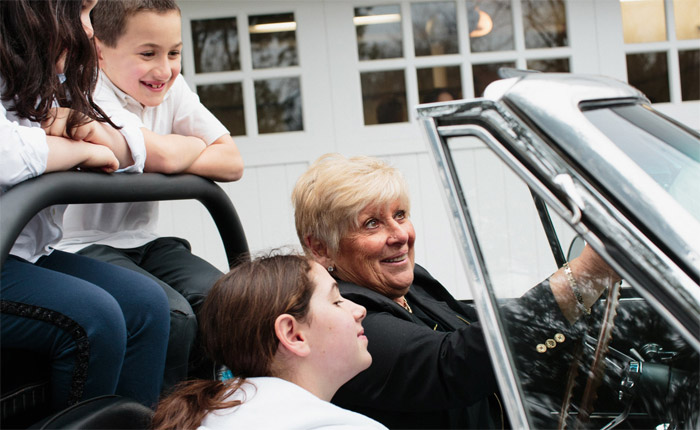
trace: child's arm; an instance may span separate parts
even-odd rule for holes
[[[82,141],[104,146],[113,152],[119,162],[119,167],[124,167],[132,165],[134,161],[132,158],[130,149],[124,136],[116,129],[107,123],[103,123],[93,120],[76,127],[72,130],[74,139],[78,141]],[[51,117],[45,121],[42,126],[48,136],[68,137],[66,129],[67,122],[71,109],[61,107],[52,109]]]
[[[179,173],[186,171],[205,149],[207,144],[201,139],[196,137],[177,135],[179,134],[160,135],[146,128],[141,128],[144,136],[144,140],[147,154],[145,164],[144,171],[170,174]]]
[[[7,119],[5,108],[0,104],[0,192],[9,187],[28,179],[48,172],[71,169],[76,166],[99,169],[110,172],[117,168],[118,162],[113,153],[105,147],[84,142],[73,141],[62,137],[47,136],[44,130],[39,127],[22,125],[17,121]]]
[[[69,170],[75,167],[81,167],[100,170],[110,173],[116,171],[119,167],[119,162],[114,154],[108,147],[83,141],[71,140],[63,137],[51,136],[47,136],[48,154],[45,173]]]
[[[238,149],[232,138],[228,133],[220,137],[207,147],[191,165],[186,170],[186,172],[195,174],[206,177],[213,180],[225,182],[236,181],[242,177],[244,167],[242,158]]]

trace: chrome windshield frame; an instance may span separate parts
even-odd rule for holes
[[[460,136],[474,136],[480,139],[556,212],[569,221],[572,227],[616,270],[634,286],[655,287],[657,292],[637,287],[638,292],[677,329],[694,349],[700,350],[700,323],[700,286],[695,278],[684,271],[615,207],[570,162],[591,149],[581,147],[581,139],[590,138],[591,131],[582,132],[578,127],[571,127],[564,132],[567,148],[553,147],[549,139],[540,135],[541,129],[532,130],[532,117],[521,118],[523,104],[519,109],[509,96],[516,93],[518,100],[533,89],[521,91],[517,82],[500,100],[480,99],[417,106],[417,114],[434,162],[435,171],[443,187],[443,196],[447,205],[453,230],[461,245],[459,249],[478,315],[483,324],[487,344],[493,357],[509,357],[492,287],[470,216],[447,146],[448,138]],[[514,370],[506,360],[493,360],[494,369],[513,428],[528,428],[528,420]],[[562,102],[577,110],[583,94],[601,99],[641,99],[640,94],[628,87],[596,78],[591,81],[587,79],[576,89],[581,97]],[[674,297],[676,307],[686,316],[672,314],[659,299],[659,289],[667,297]],[[550,117],[552,112],[538,111],[540,119]],[[567,88],[578,85],[567,78],[563,84]],[[540,79],[538,87],[551,84]],[[563,130],[565,119],[556,121]],[[608,139],[598,131],[595,138]],[[560,94],[568,95],[559,87]]]

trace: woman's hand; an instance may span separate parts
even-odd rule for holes
[[[587,243],[580,256],[572,260],[568,263],[572,280],[563,267],[551,276],[549,280],[551,289],[558,304],[566,318],[573,323],[583,314],[583,309],[589,309],[595,303],[606,288],[621,280],[621,278]],[[578,291],[583,302],[580,303],[574,291],[574,285]]]

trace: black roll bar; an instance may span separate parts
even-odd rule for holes
[[[229,266],[233,266],[240,258],[247,256],[249,250],[244,231],[237,213],[227,194],[213,181],[192,174],[167,175],[156,173],[130,174],[125,173],[113,174],[71,171],[45,174],[18,184],[0,196],[0,269],[20,232],[33,216],[44,208],[58,204],[101,203],[197,199],[206,207],[217,227],[224,246]]]

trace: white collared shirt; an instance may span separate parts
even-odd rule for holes
[[[334,430],[367,429],[387,429],[382,424],[366,416],[339,407],[329,402],[320,399],[310,392],[291,382],[276,377],[256,377],[247,379],[241,388],[229,396],[225,401],[240,400],[244,401],[241,405],[226,409],[213,411],[206,415],[198,430],[251,429],[300,430],[317,429]]]
[[[17,117],[15,113],[7,110],[14,103],[3,101],[0,107],[0,193],[4,193],[10,187],[26,180],[43,174],[46,169],[49,151],[44,130],[39,123]],[[20,233],[9,253],[35,263],[41,256],[49,254],[62,235],[62,220],[66,205],[57,205],[41,211],[33,217]],[[145,159],[145,148],[141,131],[137,127],[125,126],[120,130],[132,150],[133,165],[119,170],[126,172],[142,172]],[[0,89],[4,89],[3,81],[0,77]]]
[[[174,134],[199,137],[208,145],[229,132],[216,117],[199,101],[199,97],[190,89],[182,76],[178,76],[160,105],[152,107],[146,107],[114,85],[104,73],[100,73],[94,98],[97,104],[115,121],[135,127],[146,128],[160,135]],[[92,244],[101,244],[123,249],[141,246],[157,238],[158,202],[134,202],[84,205],[69,205],[64,217],[64,238],[57,248],[69,252],[75,252]]]

